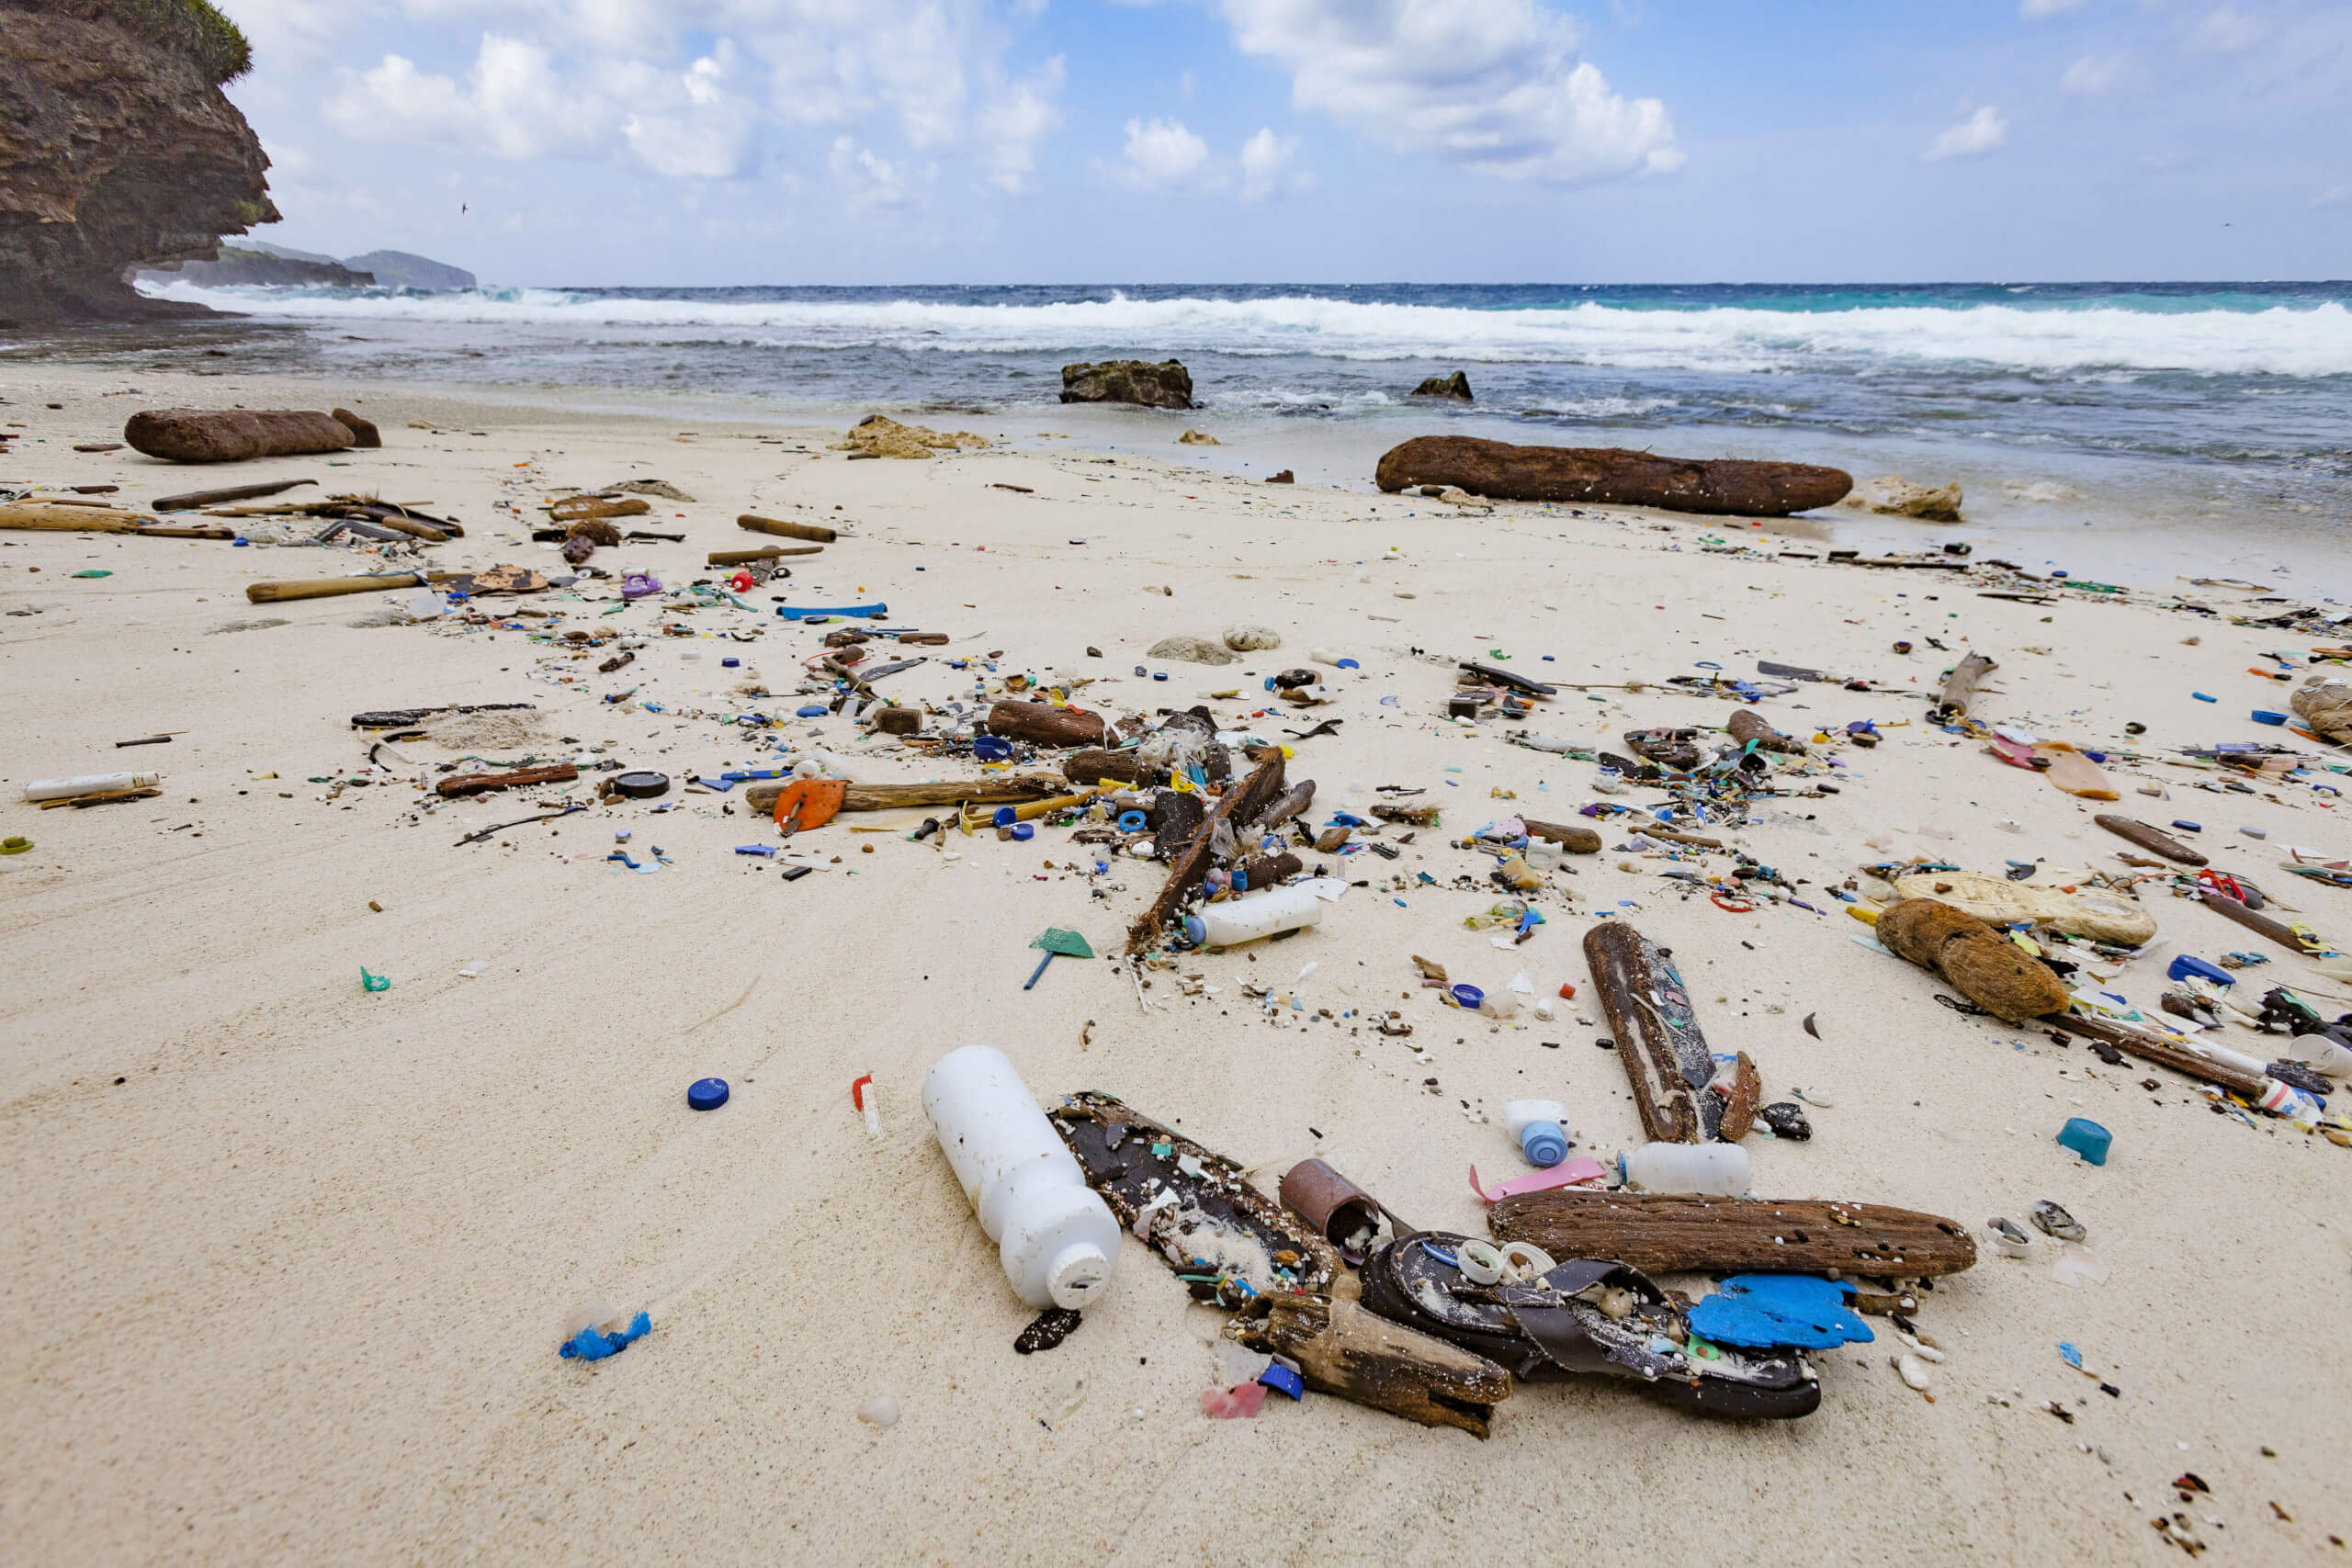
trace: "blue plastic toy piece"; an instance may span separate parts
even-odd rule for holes
[[[1260,1383],[1295,1401],[1303,1400],[1306,1386],[1301,1374],[1278,1362],[1272,1362],[1256,1381]]]
[[[690,1087],[687,1096],[690,1108],[699,1111],[714,1110],[725,1104],[729,1097],[729,1089],[726,1080],[715,1077],[695,1080]]]
[[[609,1335],[593,1326],[585,1329],[560,1347],[559,1354],[563,1358],[594,1361],[615,1355],[650,1332],[650,1314],[640,1310],[625,1331]]]
[[[2113,1135],[2105,1127],[2086,1118],[2069,1118],[2057,1136],[2059,1145],[2075,1153],[2087,1163],[2094,1166],[2103,1166],[2107,1161]]]
[[[2288,721],[2289,716],[2276,711],[2256,709],[2252,711],[2251,717],[2256,722],[2269,726],[2284,726]]]
[[[1869,1325],[1844,1305],[1853,1286],[1810,1275],[1746,1274],[1725,1279],[1719,1292],[1700,1301],[1689,1313],[1690,1328],[1701,1337],[1722,1344],[1758,1348],[1783,1347],[1826,1348],[1850,1342],[1871,1342],[1875,1337]]]
[[[2234,984],[2234,976],[2228,972],[2188,954],[2175,956],[2167,969],[2167,978],[2177,982],[2192,975],[2226,987]]]

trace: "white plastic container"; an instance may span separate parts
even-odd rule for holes
[[[1697,1144],[1652,1142],[1623,1156],[1623,1174],[1627,1185],[1643,1190],[1733,1197],[1746,1193],[1750,1184],[1750,1163],[1747,1150],[1738,1145],[1718,1142]]]
[[[1009,1059],[991,1046],[969,1045],[952,1052],[935,1064],[924,1081],[922,1097],[925,1112],[986,1234],[999,1244],[1001,1267],[1023,1303],[1033,1308],[1082,1309],[1107,1285],[1118,1253],[1122,1228],[1100,1196],[1086,1187],[1081,1168],[1055,1132]]]
[[[1227,947],[1320,923],[1326,904],[1311,886],[1295,885],[1202,906],[1197,912],[1199,945],[1211,948]]]
[[[97,793],[159,787],[162,776],[155,773],[116,773],[55,780],[33,781],[25,786],[24,798],[28,801],[69,798]]]
[[[1503,1114],[1509,1135],[1521,1145],[1523,1156],[1532,1164],[1544,1168],[1556,1166],[1566,1159],[1570,1144],[1565,1103],[1543,1100],[1514,1100],[1504,1102]]]

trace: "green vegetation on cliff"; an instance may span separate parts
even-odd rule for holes
[[[124,0],[123,9],[134,25],[157,41],[189,53],[216,85],[239,78],[251,69],[251,50],[248,40],[235,24],[206,0]]]

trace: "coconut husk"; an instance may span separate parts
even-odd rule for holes
[[[2007,1021],[2017,1024],[2069,1008],[2071,998],[2054,972],[2028,955],[1996,930],[1963,911],[1931,898],[1907,898],[1882,912],[1875,927],[1880,942],[1899,956],[1936,971],[1970,1000]]]
[[[599,547],[616,547],[622,542],[619,531],[610,523],[600,518],[590,518],[572,523],[567,530],[567,538],[585,539]]]

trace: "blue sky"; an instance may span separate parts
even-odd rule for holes
[[[1746,281],[2343,278],[2352,275],[2352,6],[2333,0],[1980,0],[1767,6],[1725,0],[220,0],[254,39],[256,70],[230,89],[274,155],[273,189],[287,220],[259,237],[340,255],[387,246],[428,254],[511,284],[1305,281]]]

